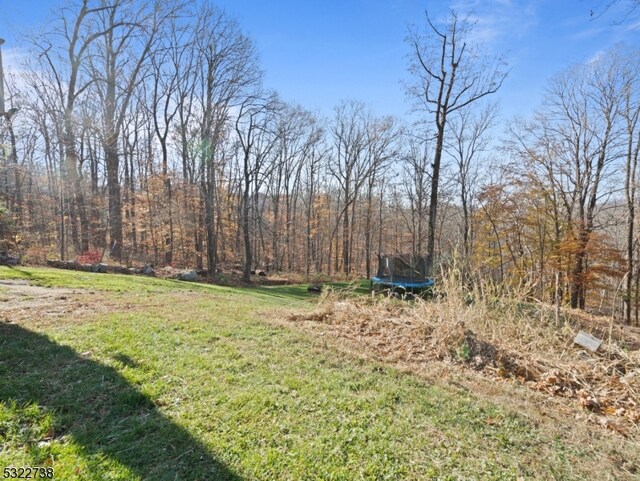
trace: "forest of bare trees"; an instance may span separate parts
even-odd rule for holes
[[[5,76],[5,109],[0,126],[0,233],[27,262],[95,256],[128,265],[152,264],[205,269],[213,282],[221,265],[241,263],[247,282],[253,269],[356,278],[374,273],[377,254],[403,252],[427,255],[434,274],[454,264],[473,280],[497,282],[505,291],[516,289],[540,301],[607,311],[630,323],[640,323],[640,250],[637,214],[640,141],[640,52],[621,45],[587,64],[572,66],[549,80],[543,100],[533,117],[508,120],[505,131],[497,129],[498,110],[491,96],[509,79],[505,58],[486,56],[472,40],[473,23],[455,12],[439,23],[427,16],[410,31],[407,42],[412,80],[406,92],[414,108],[409,120],[382,115],[357,100],[343,100],[328,118],[283,101],[263,84],[263,73],[254,43],[235,20],[214,5],[147,0],[80,0],[51,18],[44,34],[28,39],[30,53],[19,70]]]

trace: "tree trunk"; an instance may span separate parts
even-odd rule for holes
[[[628,206],[627,231],[627,266],[626,279],[625,312],[625,320],[627,324],[631,324],[632,320],[632,303],[634,264],[634,246],[635,206],[633,202]],[[636,297],[638,294],[636,291]]]
[[[110,256],[116,260],[122,260],[122,247],[123,235],[121,209],[121,196],[119,178],[119,156],[117,150],[117,135],[109,135],[105,140],[104,151],[105,149],[105,160],[107,175],[109,214],[109,230],[111,246]]]
[[[584,309],[585,307],[586,289],[584,275],[585,277],[586,249],[588,239],[584,234],[580,234],[579,247],[578,251],[575,256],[573,267],[571,271],[570,298],[570,304],[572,308]]]
[[[252,252],[250,234],[250,212],[249,197],[250,185],[251,179],[245,167],[245,185],[242,200],[242,226],[243,236],[245,255],[245,259],[243,271],[243,281],[249,283],[250,281],[250,273],[252,265]],[[245,165],[246,167],[246,159],[245,161]]]
[[[425,265],[426,274],[430,277],[433,276],[433,272],[435,256],[435,241],[438,203],[438,194],[441,163],[444,139],[444,131],[445,119],[444,116],[438,126],[436,147],[434,155],[433,170],[431,182],[429,213],[427,241],[427,255]]]
[[[350,239],[350,232],[349,209],[347,205],[344,212],[343,223],[343,239],[342,264],[343,272],[347,275],[349,275],[350,269],[350,259],[349,255],[350,247],[349,243]]]
[[[165,172],[165,193],[167,197],[168,211],[168,222],[169,232],[165,240],[166,247],[165,250],[165,263],[170,266],[173,262],[174,238],[173,212],[172,205],[173,200],[171,180]]]

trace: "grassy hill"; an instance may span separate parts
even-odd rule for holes
[[[579,421],[562,422],[575,430],[561,430],[553,417],[546,422],[533,417],[506,398],[469,390],[445,378],[439,380],[406,372],[389,364],[368,360],[321,336],[282,323],[290,313],[311,310],[315,302],[303,286],[232,288],[137,277],[30,268],[0,270],[0,467],[53,466],[56,480],[189,480],[520,479],[634,479],[640,456],[637,444],[614,433],[590,429]]]

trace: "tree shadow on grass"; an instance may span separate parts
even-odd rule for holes
[[[295,285],[273,286],[255,286],[244,288],[249,292],[255,295],[277,299],[289,300],[312,301],[318,298],[318,294],[307,291],[309,284],[293,284]],[[360,280],[349,282],[336,282],[326,284],[323,288],[330,288],[339,292],[343,291],[349,293],[356,295],[370,295],[369,280]]]
[[[292,300],[299,300],[301,301],[313,299],[317,297],[307,291],[307,286],[294,285],[290,286],[259,286],[243,287],[244,291],[237,291],[241,293],[247,292],[255,296],[273,299]]]
[[[0,402],[10,405],[26,406],[34,403],[54,415],[54,438],[66,436],[82,447],[83,456],[87,457],[91,473],[77,474],[78,479],[116,479],[99,460],[107,458],[123,465],[141,479],[157,481],[170,480],[223,480],[242,481],[240,477],[215,458],[204,446],[187,431],[160,413],[151,400],[134,387],[115,369],[85,358],[69,348],[56,343],[44,335],[35,333],[16,325],[0,322]],[[34,464],[43,462],[51,455],[45,451],[39,454],[43,459],[37,459],[39,450],[31,449]],[[28,442],[36,446],[39,440],[33,439]],[[4,434],[0,428],[0,441]],[[102,469],[108,472],[96,472]]]

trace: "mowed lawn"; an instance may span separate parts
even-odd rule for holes
[[[435,384],[387,366],[351,356],[302,331],[270,322],[292,309],[312,309],[314,298],[307,296],[305,287],[228,288],[136,277],[30,268],[0,268],[0,279],[19,279],[51,289],[50,301],[38,303],[39,295],[17,294],[8,285],[0,286],[0,301],[8,307],[19,300],[26,306],[22,311],[0,310],[0,469],[9,466],[53,466],[56,480],[271,480],[576,479],[615,479],[625,472],[592,472],[591,447],[551,434],[529,418],[470,393]],[[624,443],[611,437],[612,452]]]

